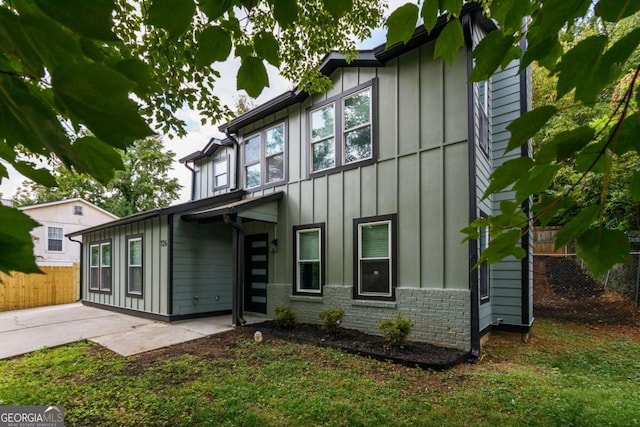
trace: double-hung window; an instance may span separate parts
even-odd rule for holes
[[[90,290],[104,292],[111,292],[111,241],[106,241],[104,242],[95,243],[90,245],[90,271],[89,286]]]
[[[227,157],[214,160],[213,167],[214,190],[222,189],[228,187],[229,183],[228,172],[228,165],[229,161]]]
[[[486,261],[481,263],[478,267],[480,300],[482,303],[490,301],[490,267]],[[487,249],[489,242],[489,227],[482,227],[479,231],[479,239],[478,243],[480,256]]]
[[[64,232],[62,227],[47,226],[47,252],[63,252],[63,236]]]
[[[244,163],[245,189],[256,189],[280,182],[285,179],[285,150],[286,146],[285,127],[285,123],[279,123],[279,124],[266,128],[255,134],[249,135],[244,141]]]
[[[138,235],[127,238],[127,294],[135,296],[142,296],[143,286],[143,239],[142,235]]]
[[[319,174],[358,166],[364,162],[371,161],[375,158],[376,148],[374,127],[375,119],[374,99],[376,95],[376,79],[336,96],[328,99],[308,109],[309,143],[309,175]]]
[[[355,256],[354,277],[354,298],[385,299],[391,300],[395,298],[396,269],[396,214],[354,220],[354,240]]]
[[[489,156],[490,146],[489,117],[489,80],[478,82],[478,121],[479,145],[483,153],[487,156]]]
[[[325,228],[324,224],[315,224],[311,225],[294,227],[294,251],[295,255],[294,280],[295,288],[293,293],[300,294],[312,294],[321,295],[323,284],[325,279],[324,274],[324,232]]]

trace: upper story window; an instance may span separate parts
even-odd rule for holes
[[[47,226],[47,252],[63,252],[63,236],[64,232],[62,227],[57,227]]]
[[[478,82],[478,117],[479,145],[482,151],[488,156],[490,149],[489,115],[489,80]]]
[[[76,215],[82,216],[83,214],[83,207],[79,205],[74,205],[73,208],[73,214]]]
[[[228,168],[229,158],[225,156],[224,158],[216,159],[213,164],[213,170],[214,190],[221,189],[225,188],[229,186],[229,166]]]
[[[376,110],[375,106],[376,88],[376,79],[371,81],[324,101],[318,105],[310,108],[308,112],[309,130],[309,175],[321,174],[357,166],[375,159],[377,149],[376,142],[375,122]]]
[[[285,150],[286,146],[285,123],[280,123],[276,125],[266,128],[255,134],[249,135],[244,142],[244,165],[245,189],[256,189],[283,181],[285,178]]]

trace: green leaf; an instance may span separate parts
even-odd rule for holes
[[[204,29],[200,34],[198,38],[198,49],[196,55],[196,67],[202,67],[207,66],[215,61],[225,61],[228,57],[232,48],[232,41],[228,32],[221,27],[217,26],[212,26]]]
[[[521,228],[528,224],[528,217],[522,212],[520,204],[510,200],[504,200],[500,202],[500,213],[491,218],[491,230],[490,228],[491,235],[499,235],[503,230],[513,228]]]
[[[640,113],[636,113],[626,117],[623,122],[618,131],[617,136],[610,135],[613,139],[611,144],[611,148],[616,154],[621,155],[634,150],[640,153],[640,142],[639,138],[640,132]],[[611,131],[611,133],[615,132],[615,126]]]
[[[632,15],[640,10],[640,3],[636,0],[600,0],[596,6],[595,11],[596,15],[601,17],[605,20],[611,22],[617,22],[624,18]]]
[[[279,50],[280,50],[279,44],[275,37],[270,33],[264,32],[259,32],[254,39],[254,47],[257,55],[271,64],[276,67],[280,66]]]
[[[524,114],[510,123],[507,127],[511,134],[510,140],[505,152],[506,153],[523,145],[531,138],[550,120],[552,116],[556,114],[557,110],[554,106],[548,105],[539,107]]]
[[[561,166],[557,164],[544,164],[542,165],[535,165],[528,174],[521,176],[519,180],[514,184],[513,188],[516,192],[516,200],[520,202],[526,200],[529,196],[538,194],[546,190],[550,185]]]
[[[626,62],[639,46],[640,42],[640,28],[636,28],[614,43],[614,45],[606,51],[602,59],[599,73],[603,73],[605,77],[608,77],[607,82],[612,82],[619,74]]]
[[[469,78],[470,81],[480,81],[489,79],[503,62],[508,55],[511,61],[513,54],[512,48],[515,41],[515,37],[511,35],[505,35],[501,30],[495,30],[485,36],[475,48],[472,55],[476,62],[473,70]]]
[[[582,126],[575,129],[562,132],[556,135],[549,141],[544,142],[535,157],[537,162],[548,162],[554,160],[561,161],[573,156],[579,151],[583,149],[594,137],[595,133],[594,129],[588,126]]]
[[[398,8],[391,14],[387,20],[386,25],[388,29],[387,33],[386,48],[390,47],[398,43],[402,43],[406,44],[411,38],[414,33],[417,23],[419,10],[417,5],[412,3],[406,3]]]
[[[531,13],[531,3],[527,1],[499,0],[494,0],[491,4],[491,17],[499,22],[498,27],[507,34],[513,34],[517,32],[521,32],[522,26],[523,18]]]
[[[500,234],[496,237],[491,239],[487,248],[482,253],[478,261],[478,265],[485,261],[491,264],[498,262],[509,256],[514,256],[515,258],[522,259],[527,254],[522,248],[517,246],[521,239],[522,235],[520,229],[513,229]]]
[[[152,93],[160,89],[157,83],[152,77],[153,72],[148,64],[138,59],[132,58],[117,62],[114,66],[116,70],[138,85],[141,93]]]
[[[251,47],[252,46],[239,44],[235,46],[235,56],[244,59],[250,57],[252,57],[254,52],[253,48]]]
[[[594,143],[589,144],[579,152],[576,158],[576,170],[579,172],[585,172],[589,170],[593,172],[601,172],[605,169],[605,165],[611,160],[611,150],[605,147],[606,145],[608,136],[606,136]]]
[[[334,19],[339,19],[349,11],[353,9],[353,0],[323,0],[324,8],[331,14]]]
[[[440,10],[444,11],[448,11],[450,13],[455,17],[459,17],[460,16],[463,3],[463,0],[440,0]]]
[[[532,206],[532,210],[536,216],[536,220],[543,226],[549,225],[559,211],[568,207],[573,203],[572,199],[568,197],[558,198],[549,194],[544,193],[538,196],[538,202]]]
[[[520,66],[520,72],[522,72],[534,61],[538,61],[539,64],[549,70],[554,70],[557,62],[564,52],[563,48],[556,35],[555,37],[550,37],[543,39],[540,43],[533,45],[529,45],[523,54]],[[537,28],[531,28],[527,35],[528,38],[538,30]]]
[[[42,168],[36,169],[32,164],[25,162],[19,161],[13,163],[13,167],[21,174],[35,182],[39,184],[43,185],[47,187],[54,187],[58,185],[55,179],[47,169]]]
[[[44,13],[59,22],[78,33],[87,37],[107,41],[116,41],[118,39],[112,30],[113,26],[112,16],[114,11],[114,4],[113,0],[92,0],[88,1],[68,0],[37,0],[36,3]]]
[[[570,221],[559,230],[556,236],[555,248],[558,249],[564,246],[574,239],[583,234],[597,219],[601,211],[601,205],[595,205],[588,208],[584,209]]]
[[[196,6],[193,0],[153,0],[149,8],[147,22],[156,27],[165,29],[173,37],[177,37],[184,33],[191,24],[194,15],[196,10]]]
[[[505,162],[492,173],[490,179],[490,183],[483,196],[485,200],[489,195],[502,190],[517,181],[522,176],[527,173],[533,165],[533,160],[527,157],[520,157]]]
[[[232,0],[201,0],[200,3],[200,8],[207,16],[211,20],[216,20],[222,16],[226,12],[231,8],[232,4]]]
[[[584,260],[587,266],[595,277],[603,275],[616,264],[623,263],[629,263],[630,259],[630,249],[629,240],[626,234],[617,230],[610,230],[600,228],[592,230],[588,230],[577,239],[576,253],[580,258]]]
[[[0,259],[0,271],[7,273],[11,271],[19,271],[27,273],[36,273],[40,271],[36,265],[33,253],[33,241],[29,231],[40,225],[28,216],[16,209],[0,205],[0,243],[3,249]]]
[[[98,138],[116,147],[125,148],[133,141],[154,134],[139,114],[137,106],[128,96],[134,87],[134,83],[118,72],[98,63],[89,64],[67,64],[52,70],[53,84],[57,104],[65,107],[69,114],[88,127]]]
[[[439,11],[439,0],[424,0],[420,14],[423,20],[424,26],[428,33],[432,31],[435,26],[437,22]]]
[[[630,191],[632,199],[635,203],[640,203],[640,171],[636,171],[633,176],[630,183]]]
[[[245,90],[249,96],[255,98],[260,95],[263,89],[269,85],[268,75],[261,59],[254,57],[248,57],[243,59],[237,74],[237,88]]]
[[[590,103],[594,102],[601,91],[608,81],[608,76],[600,73],[600,63],[602,59],[602,54],[607,42],[607,37],[602,35],[588,37],[583,40],[574,47],[564,54],[560,62],[556,67],[559,73],[557,87],[557,98],[559,99],[574,88],[576,89],[574,96],[575,100],[581,100],[586,103]]]
[[[458,19],[450,20],[437,38],[434,51],[434,58],[442,57],[447,63],[451,65],[459,53],[460,48],[464,47],[464,39],[462,25]]]
[[[113,178],[115,170],[120,170],[124,169],[121,155],[109,145],[92,136],[88,136],[76,140],[73,145],[74,157],[76,168],[79,172],[89,174],[105,185]]]
[[[286,28],[295,23],[298,17],[298,5],[296,0],[270,0],[274,6],[273,15],[276,20],[281,27]]]

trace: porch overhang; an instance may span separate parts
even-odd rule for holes
[[[229,215],[236,214],[238,217],[263,222],[274,223],[278,223],[278,201],[283,198],[285,192],[277,192],[272,194],[235,201],[228,204],[183,215],[182,220],[189,222],[207,222],[217,220],[225,215]]]

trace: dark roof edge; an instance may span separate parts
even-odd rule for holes
[[[328,76],[340,67],[376,67],[383,66],[387,62],[407,52],[436,39],[446,24],[448,18],[444,14],[438,18],[436,25],[432,31],[428,33],[422,24],[418,26],[407,44],[399,43],[388,48],[383,44],[371,50],[360,50],[357,57],[348,63],[346,57],[338,52],[332,51],[324,57],[319,67],[319,71],[324,75]],[[235,133],[239,129],[256,121],[264,118],[296,103],[304,101],[310,94],[296,90],[286,92],[220,126],[219,131],[224,132],[228,131]],[[485,31],[489,32],[496,29],[495,23],[481,14],[483,8],[477,3],[466,3],[462,9],[461,16],[472,15]]]
[[[242,199],[243,190],[236,190],[236,191],[216,196],[183,203],[167,207],[138,213],[113,221],[67,234],[64,236],[72,237],[132,223],[156,217],[166,216],[179,213],[193,209],[196,209],[207,206],[213,203],[223,203]]]
[[[273,193],[248,199],[243,199],[241,204],[234,206],[221,206],[212,208],[205,211],[184,215],[182,219],[188,222],[193,221],[197,221],[209,218],[213,218],[228,214],[237,214],[252,208],[272,201],[276,201],[281,199],[285,196],[283,191]]]
[[[199,150],[192,153],[178,160],[180,163],[184,163],[197,160],[206,157],[210,156],[216,152],[220,148],[225,146],[229,146],[233,144],[231,140],[227,138],[221,140],[218,138],[212,137],[209,141],[203,150]]]

